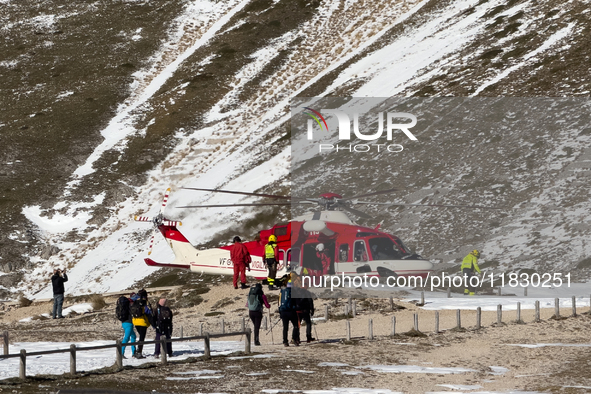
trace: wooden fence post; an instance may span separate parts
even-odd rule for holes
[[[392,329],[391,334],[392,336],[396,335],[396,318],[394,315],[392,318]]]
[[[391,295],[389,299],[390,305],[391,312],[392,311],[394,311],[394,303],[393,298]]]
[[[20,353],[20,361],[19,376],[21,380],[25,380],[26,378],[26,350],[21,348]]]
[[[373,334],[373,319],[369,319],[369,327],[368,338],[369,340],[373,340],[374,339]]]
[[[418,320],[418,313],[415,313],[413,317],[414,321],[414,329],[415,331],[419,331]]]
[[[120,339],[119,338],[116,342],[116,363],[118,370],[121,370],[123,367],[123,351],[122,344]]]
[[[70,347],[70,373],[71,375],[75,375],[76,373],[76,346],[75,344],[71,344]]]
[[[435,328],[434,332],[437,333],[439,333],[439,311],[435,311]]]
[[[241,330],[239,331],[244,332],[245,332],[245,319],[246,318],[242,317],[241,322]]]
[[[559,302],[559,298],[555,298],[555,317],[558,318],[560,317],[560,312],[559,307],[560,309]]]
[[[182,338],[184,337],[183,332],[183,326],[180,326],[180,333],[179,337]]]
[[[246,354],[250,354],[251,352],[251,328],[249,327],[245,332],[245,338],[246,336],[245,345],[245,352]]]
[[[329,319],[329,306],[327,303],[325,306],[325,321],[328,321]]]
[[[8,331],[4,331],[3,336],[3,345],[4,355],[8,355],[9,353],[9,333]]]
[[[521,303],[519,302],[517,302],[517,323],[521,323],[522,322],[521,315]]]
[[[211,358],[210,343],[210,337],[209,333],[210,332],[206,333],[206,336],[204,340],[204,356],[206,359],[210,359]]]
[[[502,323],[502,306],[500,303],[497,307],[497,325],[501,325]]]
[[[476,319],[476,328],[477,330],[481,329],[481,307],[479,307],[477,308]]]
[[[500,285],[498,288],[498,296],[502,296],[502,288]]]
[[[455,326],[459,329],[461,329],[461,313],[460,309],[457,309],[456,315],[457,321],[457,326]]]
[[[421,305],[424,305],[425,304],[425,300],[424,291],[422,291],[421,294],[421,302],[420,300]]]
[[[451,287],[448,287],[447,292],[447,298],[451,298]]]
[[[352,309],[352,317],[355,317],[357,315],[356,308],[356,300],[353,300]]]
[[[161,364],[164,366],[168,365],[167,364],[167,350],[166,346],[167,340],[166,335],[163,335],[161,338],[160,342],[161,352]]]
[[[572,317],[576,317],[577,316],[576,311],[576,297],[574,296],[572,296]]]
[[[350,321],[348,320],[345,321],[346,325],[346,337],[347,341],[350,341],[351,339],[351,332]]]
[[[203,322],[200,323],[199,332],[199,336],[203,336]]]
[[[221,333],[224,334],[225,332],[225,324],[224,319],[221,319]]]
[[[527,297],[528,293],[528,288],[526,287],[524,287],[524,296]]]
[[[540,322],[540,305],[539,301],[535,301],[535,322]]]

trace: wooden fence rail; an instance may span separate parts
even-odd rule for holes
[[[77,347],[72,343],[69,348],[31,352],[27,352],[25,349],[21,349],[19,353],[0,355],[0,359],[16,358],[20,358],[19,378],[26,379],[26,358],[36,356],[63,353],[70,353],[70,372],[72,375],[76,374],[76,356],[77,352],[107,349],[112,348],[116,348],[116,365],[120,371],[123,367],[123,347],[127,346],[131,346],[155,344],[160,344],[161,348],[161,364],[167,365],[167,357],[166,344],[169,342],[186,342],[196,340],[204,340],[204,357],[209,359],[211,356],[210,339],[233,336],[245,336],[245,353],[251,354],[251,336],[252,330],[249,328],[243,331],[224,333],[216,333],[190,337],[166,339],[165,337],[158,341],[129,342],[122,345],[121,340],[117,340],[115,344],[102,345],[86,347]],[[8,338],[8,333],[4,332],[5,338]]]

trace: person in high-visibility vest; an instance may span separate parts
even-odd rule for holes
[[[268,242],[265,246],[265,263],[268,269],[268,275],[267,279],[268,285],[269,290],[277,290],[277,287],[275,287],[275,282],[277,270],[278,261],[279,261],[278,255],[277,244],[277,237],[274,235],[270,235],[268,241]]]
[[[465,286],[464,295],[468,295],[473,296],[475,293],[475,288],[470,283],[470,278],[475,275],[475,271],[480,275],[481,271],[478,265],[478,259],[480,256],[480,252],[477,250],[472,250],[463,260],[461,266],[462,275],[465,277]]]

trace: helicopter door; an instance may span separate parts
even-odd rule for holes
[[[282,249],[278,249],[278,265],[277,269],[278,271],[283,269],[285,266],[284,257],[285,259],[286,254],[284,250]]]
[[[365,241],[360,240],[356,240],[354,244],[354,261],[359,263],[368,261],[368,256],[367,249],[365,243]]]

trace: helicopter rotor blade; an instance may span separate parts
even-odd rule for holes
[[[134,216],[134,220],[136,221],[145,222],[149,222],[153,221],[153,218],[144,216]]]
[[[401,203],[380,203],[364,202],[356,201],[355,204],[366,204],[388,206],[386,207],[395,206],[400,206],[433,207],[459,208],[480,209],[487,209],[500,210],[506,208],[500,207],[492,207],[469,205],[458,205],[436,204],[413,204],[407,203],[409,204]]]
[[[292,204],[290,203],[244,203],[242,204],[223,204],[203,205],[183,206],[175,207],[178,208],[207,208],[228,207],[233,207],[256,206],[289,206]]]
[[[276,199],[282,199],[291,200],[293,197],[279,195],[259,193],[243,192],[217,189],[213,189],[195,188],[187,187],[182,189],[193,190],[220,193],[235,194],[251,196],[264,197]]]
[[[171,191],[171,190],[170,186],[165,192],[161,207],[160,212],[162,212],[166,206],[168,202],[169,195]]]
[[[339,204],[339,206],[343,208],[343,209],[356,215],[362,218],[367,219],[372,219],[372,216],[369,215],[359,210],[355,209],[343,204]]]
[[[148,255],[151,255],[154,242],[155,236],[154,232],[153,231],[149,245],[148,251]]]
[[[351,200],[353,199],[366,197],[379,195],[384,194],[392,193],[393,192],[401,190],[397,188],[390,188],[392,189],[388,189],[369,193],[354,196],[345,198],[342,198],[342,200]]]

